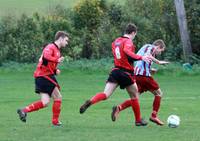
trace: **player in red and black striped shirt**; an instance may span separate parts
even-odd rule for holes
[[[60,87],[55,77],[55,75],[60,74],[60,70],[56,67],[59,63],[63,62],[64,58],[64,57],[61,56],[60,49],[64,47],[68,44],[69,37],[68,33],[67,33],[63,31],[58,31],[55,36],[55,40],[54,42],[49,44],[44,48],[38,64],[36,69],[34,73],[35,81],[35,92],[39,94],[40,94],[41,98],[39,101],[34,102],[22,109],[18,109],[17,112],[21,121],[26,122],[26,119],[27,113],[31,112],[36,111],[45,107],[49,104],[51,96],[54,100],[52,110],[53,114],[52,119],[52,124],[58,126],[62,125],[61,124],[60,120],[59,122],[59,118],[61,107],[62,97],[60,91]]]
[[[126,89],[131,99],[131,105],[135,115],[135,125],[138,126],[146,126],[147,122],[141,118],[140,111],[140,107],[138,99],[138,91],[134,76],[134,70],[133,61],[136,60],[143,60],[149,62],[150,60],[150,56],[140,56],[135,54],[135,46],[132,41],[137,33],[137,29],[135,25],[133,24],[128,24],[125,30],[125,34],[121,37],[117,38],[112,44],[112,51],[114,59],[114,67],[109,75],[105,88],[103,92],[98,93],[90,99],[85,102],[80,108],[80,112],[81,114],[85,112],[87,108],[96,103],[100,101],[105,100],[110,97],[117,87],[120,86],[121,89]]]

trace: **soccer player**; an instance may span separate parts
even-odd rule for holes
[[[61,57],[60,49],[66,47],[64,46],[68,45],[69,37],[68,33],[67,33],[63,31],[59,31],[55,34],[55,38],[54,42],[49,44],[44,47],[43,51],[36,69],[34,73],[35,81],[35,92],[39,94],[41,98],[39,101],[34,102],[22,109],[18,109],[17,112],[21,121],[26,122],[27,113],[39,110],[43,108],[47,107],[50,102],[50,98],[52,97],[53,98],[53,102],[52,111],[53,112],[52,119],[52,124],[56,126],[60,126],[62,124],[59,120],[60,111],[61,111],[62,96],[60,92],[60,87],[55,77],[55,75],[56,75],[60,74],[60,70],[57,67],[58,64],[64,61],[64,57],[62,55]]]
[[[109,98],[118,86],[120,86],[121,90],[125,88],[129,95],[131,99],[131,104],[133,111],[135,115],[135,125],[138,126],[146,126],[147,122],[141,118],[140,111],[140,107],[138,99],[138,94],[137,85],[136,85],[133,71],[134,71],[133,61],[136,60],[142,60],[148,62],[150,61],[150,56],[145,56],[137,55],[133,52],[135,52],[135,46],[132,41],[136,35],[137,31],[136,25],[132,24],[128,24],[125,30],[125,34],[122,36],[117,38],[112,44],[112,51],[114,59],[114,67],[111,71],[107,80],[104,91],[99,93],[98,93],[90,99],[85,102],[80,108],[80,113],[83,114],[86,110],[87,108],[96,103]]]
[[[161,126],[165,124],[158,118],[157,114],[159,110],[161,101],[161,98],[163,94],[158,84],[153,78],[151,75],[151,66],[154,61],[157,64],[164,65],[162,64],[166,64],[170,63],[166,61],[161,61],[155,58],[155,55],[161,54],[165,49],[165,44],[163,41],[163,40],[158,39],[152,44],[147,44],[142,47],[138,52],[137,55],[145,56],[146,55],[152,55],[152,61],[148,62],[143,61],[141,60],[136,62],[135,68],[134,72],[136,76],[136,81],[138,88],[138,90],[140,94],[146,91],[150,91],[153,95],[154,93],[153,110],[150,118],[150,122],[151,121]],[[121,104],[117,106],[114,106],[111,115],[113,121],[115,121],[119,114],[119,112],[131,106],[131,100],[126,100]],[[152,70],[152,73],[155,73],[156,70]]]

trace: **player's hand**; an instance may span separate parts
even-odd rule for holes
[[[58,59],[58,63],[63,62],[64,61],[64,57],[63,56]]]
[[[142,60],[148,63],[150,63],[152,60],[151,56],[142,56]]]
[[[56,69],[56,75],[59,75],[61,72],[59,69]]]
[[[153,76],[158,70],[154,68],[151,68],[150,71],[150,72]]]
[[[162,65],[169,64],[171,62],[165,61],[159,61],[159,64]]]

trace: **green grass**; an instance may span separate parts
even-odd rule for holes
[[[63,103],[61,115],[61,119],[64,125],[63,127],[57,128],[51,126],[51,105],[48,107],[42,110],[28,114],[27,123],[23,123],[17,118],[16,109],[24,106],[38,99],[40,97],[34,93],[34,82],[31,71],[24,71],[26,72],[12,70],[12,71],[0,69],[0,92],[1,96],[0,103],[0,119],[1,123],[0,134],[0,141],[42,141],[46,140],[51,141],[100,141],[168,141],[199,141],[200,137],[199,130],[200,117],[199,108],[200,99],[199,92],[200,94],[199,85],[200,75],[195,76],[193,75],[177,76],[168,74],[160,75],[156,75],[155,77],[158,81],[164,93],[164,97],[162,102],[162,106],[159,114],[160,118],[165,121],[170,114],[176,114],[180,116],[181,120],[180,127],[172,129],[166,126],[160,127],[151,123],[146,127],[133,127],[134,119],[131,109],[121,112],[119,119],[115,122],[111,122],[110,115],[112,106],[117,104],[128,98],[126,92],[118,89],[108,100],[93,106],[86,113],[82,115],[79,114],[79,106],[87,99],[94,95],[94,94],[103,90],[107,74],[106,72],[95,73],[90,71],[79,71],[63,70],[62,74],[58,77],[59,82],[62,87]],[[153,96],[148,93],[146,93],[141,96],[141,111],[144,118],[148,119],[151,112],[151,108]]]
[[[51,10],[51,9],[55,7],[55,5],[59,5],[58,4],[63,6],[66,8],[71,8],[79,2],[81,0],[0,0],[0,17],[10,15],[19,16],[23,13],[24,13],[28,15],[32,15],[34,12],[38,12],[43,15],[47,15]],[[114,1],[114,0],[108,0],[109,2]],[[119,0],[115,0],[117,2],[119,2]],[[120,1],[120,3],[124,3],[122,2]]]
[[[35,12],[44,13],[42,14],[47,14],[50,9],[54,8],[54,6],[58,4],[62,5],[67,8],[72,7],[80,0],[0,0],[0,17],[3,16],[11,14],[12,15],[18,15],[16,16],[23,14],[21,13],[25,13],[29,15],[30,15]]]

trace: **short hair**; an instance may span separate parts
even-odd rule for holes
[[[159,40],[155,40],[153,43],[153,45],[158,46],[160,46],[160,48],[165,48],[166,46],[163,40],[161,39],[157,39]]]
[[[137,32],[137,28],[135,24],[131,23],[129,23],[126,28],[125,30],[125,34],[131,34],[133,32]]]
[[[61,36],[61,38],[69,37],[69,34],[67,32],[63,31],[57,31],[55,35],[55,36],[54,40],[58,40]]]

